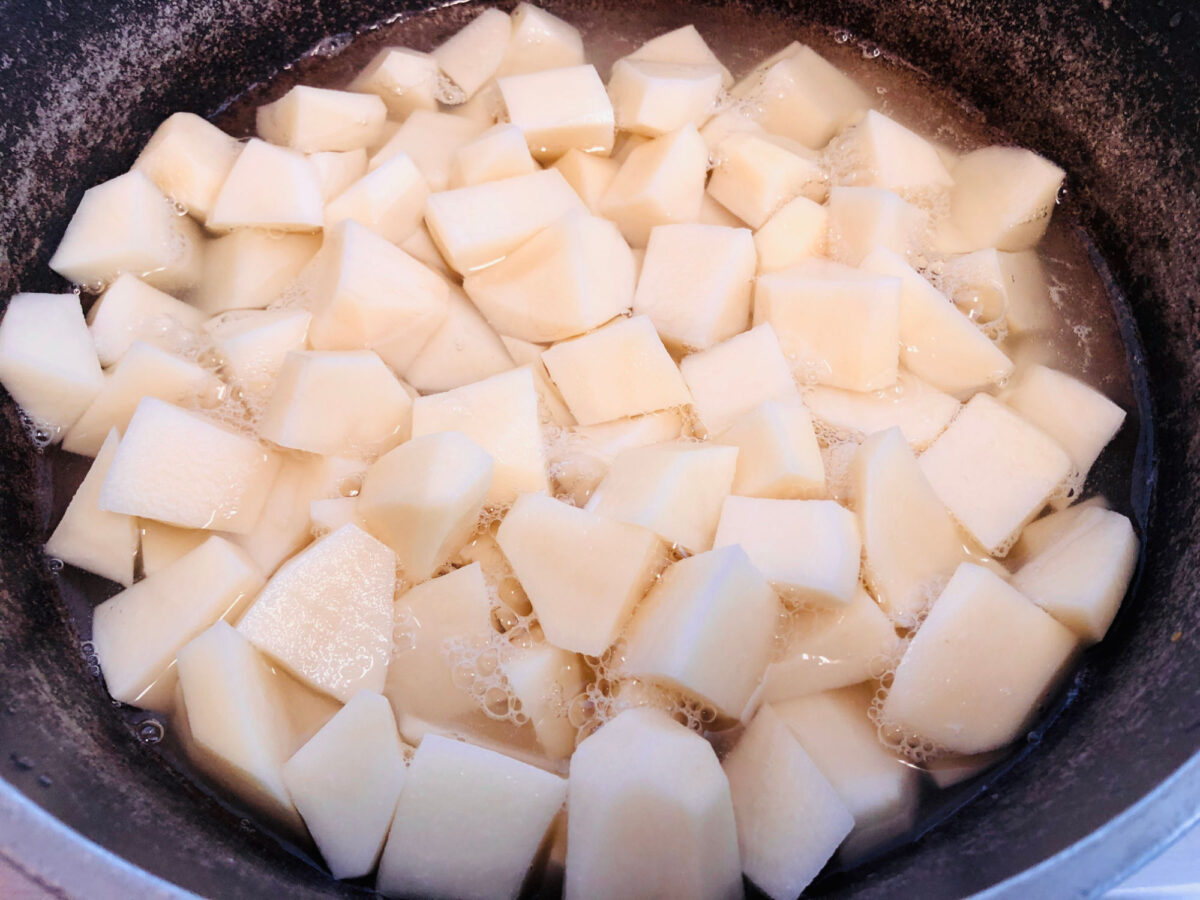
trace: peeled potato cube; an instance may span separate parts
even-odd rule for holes
[[[884,609],[899,622],[912,627],[931,601],[942,579],[949,578],[966,554],[957,526],[931,486],[899,429],[894,428],[871,435],[862,443],[850,467],[850,491],[854,497],[865,556],[864,573]]]
[[[281,567],[269,581],[238,624],[238,632],[307,685],[346,703],[358,690],[382,691],[392,647],[393,595],[396,575],[394,555],[387,547],[351,523],[312,544]]]
[[[675,443],[626,450],[614,458],[607,474],[597,487],[586,508],[601,515],[651,529],[665,541],[694,554],[711,549],[722,504],[732,485],[738,454],[736,447],[698,446]]]
[[[730,496],[725,500],[713,545],[718,548],[740,543],[753,563],[786,600],[816,607],[838,607],[851,603],[858,583],[861,542],[855,515],[831,500],[779,500]]]
[[[1054,439],[1067,453],[1081,478],[1085,477],[1102,450],[1122,427],[1126,412],[1097,390],[1062,372],[1035,364],[1024,371],[1013,389],[1004,394],[1005,402],[1025,419]]]
[[[854,819],[854,830],[842,847],[842,854],[853,856],[857,848],[868,851],[888,838],[909,830],[915,818],[920,783],[919,772],[887,750],[879,738],[876,725],[868,718],[868,707],[875,689],[872,684],[809,695],[771,706],[835,790]]]
[[[1054,326],[1056,319],[1044,268],[1037,252],[1032,250],[1011,253],[998,252],[996,256],[1005,294],[1006,304],[1005,324],[1009,335],[1015,336],[1030,332],[1043,331]]]
[[[874,276],[830,263],[809,263],[758,278],[755,293],[754,323],[770,322],[795,373],[801,380],[859,391],[879,390],[895,383],[898,377],[900,280],[894,278]]]
[[[405,153],[399,152],[352,184],[325,206],[326,229],[346,219],[351,219],[365,226],[389,241],[398,244],[411,236],[422,223],[425,204],[429,194],[429,185],[413,160]]]
[[[410,237],[398,244],[402,249],[437,273],[448,278],[453,278],[452,272],[433,240],[427,227],[423,223]]]
[[[750,133],[762,136],[767,133],[753,116],[753,112],[740,104],[724,107],[713,116],[700,128],[699,133],[709,149],[711,159],[716,159],[718,148],[724,140],[732,135],[740,133]]]
[[[565,779],[492,751],[432,734],[423,739],[406,774],[395,817],[380,865],[378,890],[387,897],[515,898],[552,821],[568,793]]]
[[[143,706],[151,686],[168,674],[183,646],[221,619],[235,619],[262,586],[263,578],[249,559],[229,541],[214,535],[172,564],[152,574],[98,606],[94,612],[92,638],[109,693],[120,702]]]
[[[98,505],[100,489],[119,443],[118,432],[111,430],[95,454],[95,459],[45,546],[47,556],[58,559],[128,587],[133,582],[134,564],[139,538],[136,520],[131,517],[104,511]]]
[[[996,749],[1016,739],[1074,654],[1078,640],[1074,634],[994,573],[973,564],[963,562],[935,602],[900,663],[881,711],[883,721],[950,751],[971,754]]]
[[[190,287],[198,281],[203,237],[195,222],[178,214],[174,206],[143,171],[136,169],[86,191],[49,263],[50,268],[71,281],[87,285],[107,285],[122,273],[132,273],[155,287],[168,291]]]
[[[84,318],[78,297],[72,293],[58,295],[25,293],[12,296],[0,322],[0,382],[31,420],[39,427],[48,429],[55,440],[81,416],[101,391],[105,383],[91,335]]]
[[[203,312],[143,282],[133,275],[125,274],[118,277],[88,311],[87,321],[100,365],[106,367],[114,365],[135,341],[140,340],[166,347],[187,342],[203,324],[205,317]]]
[[[706,349],[745,330],[750,320],[751,294],[756,262],[753,239],[748,229],[696,224],[659,225],[651,230],[633,304],[635,314],[648,316],[668,347],[685,353]]]
[[[563,649],[598,656],[615,640],[630,611],[651,584],[663,549],[660,539],[651,530],[611,519],[538,494],[523,494],[504,518],[496,537],[532,604],[548,641]]]
[[[1093,508],[1081,513],[1052,544],[1026,561],[1013,577],[1011,585],[1087,642],[1097,642],[1103,638],[1114,618],[1131,580],[1138,559],[1139,542],[1130,522],[1125,516],[1105,509]]]
[[[490,128],[474,140],[460,147],[455,154],[450,174],[449,188],[457,188],[535,172],[538,168],[531,155],[520,129],[508,122]]]
[[[439,71],[437,61],[429,54],[401,47],[386,47],[377,54],[349,85],[348,90],[374,94],[380,97],[385,104],[390,118],[401,121],[416,109],[435,111],[438,107],[437,95]]]
[[[231,311],[213,318],[203,326],[221,355],[228,378],[246,392],[259,397],[269,395],[288,351],[306,349],[307,334],[312,315],[304,310],[271,309]]]
[[[862,260],[862,269],[879,275],[898,278],[901,283],[899,315],[901,358],[906,367],[923,379],[944,391],[959,396],[1002,382],[1012,374],[1013,363],[967,316],[895,253],[883,247],[877,247]]]
[[[282,776],[285,785],[335,879],[354,878],[371,873],[383,848],[405,777],[405,761],[391,708],[380,694],[363,691],[357,694],[283,765]]]
[[[186,528],[214,529],[243,535],[255,526],[280,463],[277,456],[249,437],[228,430],[202,417],[152,397],[141,400],[126,430],[100,493],[101,509],[151,519]]]
[[[954,185],[950,197],[950,217],[972,249],[993,247],[1000,250],[1017,251],[1031,248],[1040,240],[1050,220],[1065,174],[1062,169],[1031,151],[1018,148],[994,146],[974,151],[961,157],[954,168]]]
[[[616,176],[620,164],[614,159],[584,152],[574,147],[565,153],[552,166],[559,171],[593,215],[600,215],[602,198]]]
[[[917,451],[928,447],[946,428],[957,414],[962,405],[954,398],[927,384],[909,372],[900,369],[895,386],[872,392],[851,391],[823,386],[814,387],[804,395],[804,400],[814,417],[841,436],[858,439],[892,428],[899,428],[905,440]]]
[[[718,65],[691,65],[624,58],[613,64],[608,90],[611,97],[617,127],[624,131],[655,137],[689,124],[700,126],[712,114],[722,87],[723,69]]]
[[[95,457],[110,430],[124,431],[143,397],[153,397],[169,403],[180,403],[187,400],[216,400],[224,389],[222,383],[212,371],[139,340],[133,344],[106,378],[102,390],[67,432],[63,440],[63,448],[67,451]]]
[[[721,142],[716,152],[718,161],[708,185],[708,193],[752,228],[760,228],[780,208],[799,195],[815,201],[822,200],[827,190],[827,180],[816,161],[804,147],[788,145],[768,135],[740,132],[732,134]]]
[[[336,530],[344,525],[352,523],[362,525],[357,509],[358,503],[357,497],[334,497],[332,498],[314,499],[309,502],[309,523],[313,534],[320,536]]]
[[[426,180],[431,191],[445,191],[449,185],[453,158],[458,150],[478,138],[489,125],[469,119],[440,112],[418,109],[411,113],[404,122],[381,148],[373,154],[369,162],[369,170],[374,171],[397,155],[402,153],[410,157]]]
[[[441,69],[463,92],[464,100],[469,99],[496,73],[508,49],[512,28],[508,13],[489,7],[463,28],[436,48],[431,54]]]
[[[572,759],[568,796],[568,840],[564,896],[570,900],[599,897],[721,898],[741,896],[742,886],[735,821],[728,781],[710,744],[657,709],[642,708],[625,710],[581,743]]]
[[[543,361],[572,413],[580,424],[587,425],[683,405],[691,399],[683,378],[658,336],[650,319],[641,315],[628,319],[620,319],[583,337],[551,347],[543,355]]]
[[[788,400],[765,401],[741,417],[732,426],[713,439],[717,443],[738,448],[737,464],[731,493],[743,496],[785,499],[810,499],[824,496],[826,488],[825,469],[810,413],[799,397]]]
[[[462,274],[496,261],[572,209],[582,207],[582,203],[559,171],[551,169],[431,195],[426,208],[426,222],[434,241],[452,267]]]
[[[537,734],[538,742],[549,758],[558,760],[567,759],[573,753],[578,732],[567,716],[568,705],[584,688],[584,666],[580,657],[547,643],[537,643],[527,647],[514,646],[511,654],[501,665],[506,681]]]
[[[425,394],[447,391],[481,381],[511,369],[514,363],[500,338],[462,291],[456,286],[450,288],[447,315],[419,353],[403,368],[392,357],[390,343],[376,345],[377,352],[417,390]],[[402,335],[397,341],[404,353],[408,351],[408,339]]]
[[[511,13],[511,36],[504,58],[496,74],[502,76],[579,65],[585,62],[582,37],[577,29],[562,19],[529,3],[521,2]]]
[[[282,447],[327,455],[338,454],[372,455],[386,450],[407,439],[411,426],[413,401],[402,382],[396,378],[377,355],[369,351],[324,352],[316,351],[289,351],[285,358],[269,401],[263,413],[260,428],[263,437]]]
[[[539,411],[542,421],[566,427],[576,424],[576,421],[567,408],[565,402],[549,377],[541,358],[546,346],[502,335],[501,342],[516,366],[528,366],[534,378],[535,387],[539,398]]]
[[[935,147],[923,138],[892,119],[874,110],[868,110],[862,120],[851,127],[836,142],[839,167],[845,169],[844,176],[852,184],[886,189],[917,203],[932,203],[938,195],[947,191],[953,182]]]
[[[900,642],[892,622],[867,591],[859,586],[850,605],[836,609],[805,611],[788,636],[787,655],[771,663],[765,675],[760,700],[766,704],[773,704],[803,696],[868,681],[899,654]]]
[[[629,243],[635,247],[646,247],[651,229],[658,225],[691,222],[698,216],[703,196],[708,163],[707,148],[693,125],[689,125],[650,140],[632,150],[624,161],[601,201],[602,213],[616,223]]]
[[[257,135],[271,143],[305,152],[346,151],[364,148],[374,143],[387,117],[387,108],[379,97],[368,94],[296,85],[278,100],[258,108],[256,116]]]
[[[746,413],[761,403],[770,400],[786,400],[796,396],[796,387],[777,337],[770,324],[762,324],[706,350],[685,356],[680,365],[681,373],[692,396],[693,410],[704,429],[711,436],[719,435]]]
[[[203,274],[199,284],[188,296],[190,302],[208,315],[215,315],[228,310],[264,308],[279,298],[321,247],[321,237],[311,234],[282,234],[259,228],[241,228],[208,242],[205,249]]]
[[[558,496],[570,496],[574,505],[583,506],[607,472],[617,454],[626,449],[675,440],[681,436],[683,423],[680,413],[674,410],[665,411],[589,426],[572,426],[567,434],[549,448],[550,472]]]
[[[777,210],[753,235],[757,256],[757,272],[763,274],[786,269],[807,259],[824,255],[828,228],[828,211],[826,207],[802,195],[790,200]]]
[[[493,459],[473,441],[459,432],[450,431],[419,436],[384,455],[368,469],[358,501],[358,509],[369,530],[392,548],[403,576],[411,583],[425,581],[462,547],[475,529],[492,479]]]
[[[319,231],[323,224],[323,205],[320,183],[315,169],[301,153],[254,138],[247,143],[238,157],[221,188],[206,221],[207,227],[218,232],[248,227],[288,232]]]
[[[148,576],[164,568],[198,547],[211,537],[211,532],[199,529],[178,528],[148,519],[136,519],[140,536],[140,547],[143,575]]]
[[[463,284],[465,292],[499,333],[533,342],[550,342],[583,334],[628,311],[633,303],[635,276],[632,254],[614,224],[574,209],[495,264],[477,272],[467,273]]]
[[[646,42],[625,58],[629,60],[692,66],[716,66],[722,71],[722,87],[730,87],[733,83],[732,76],[708,46],[695,27],[690,24],[657,36]]]
[[[746,876],[773,900],[793,900],[803,892],[854,827],[854,819],[828,781],[774,711],[769,707],[761,709],[722,764],[729,781],[736,822],[742,869]]]
[[[550,162],[573,148],[588,152],[606,154],[612,150],[614,135],[614,114],[612,104],[594,65],[579,65],[498,78],[498,86],[511,122],[520,129],[534,158],[540,162]]]
[[[491,484],[487,491],[485,503],[495,505],[510,503],[522,492],[544,492],[547,488],[546,462],[538,408],[538,399],[531,372],[527,369],[516,369],[453,390],[418,398],[413,405],[413,437],[458,430],[494,458],[494,469]]]
[[[365,175],[367,171],[367,152],[364,147],[349,151],[326,151],[307,154],[307,158],[317,173],[322,198],[327,202],[342,193],[345,189]]]
[[[831,258],[856,267],[875,249],[882,247],[903,257],[918,246],[926,222],[923,212],[894,193],[880,188],[839,186],[830,189],[828,205],[828,247]]]
[[[946,430],[920,457],[920,467],[938,496],[961,525],[993,555],[1004,556],[1023,526],[1041,511],[1054,491],[1071,475],[1071,460],[1052,438],[987,394],[976,394]]]
[[[164,195],[183,206],[192,215],[201,221],[206,218],[221,186],[241,149],[238,141],[204,119],[192,113],[180,112],[172,115],[160,124],[135,161],[133,168],[144,172]]]
[[[710,702],[720,714],[733,718],[741,716],[767,668],[780,610],[777,596],[740,546],[728,546],[686,558],[669,566],[638,608],[630,627],[624,657],[626,671],[635,676],[666,680]]]
[[[184,715],[185,746],[197,765],[252,806],[300,834],[304,828],[282,778],[282,767],[294,748],[295,736],[286,712],[281,686],[252,645],[223,620],[197,636],[179,652],[178,669]]]
[[[1085,501],[1063,508],[1030,522],[1022,531],[1020,537],[1006,561],[1019,565],[1033,556],[1042,552],[1067,533],[1078,517],[1091,508],[1109,509],[1108,504],[1102,496],[1095,496]]]

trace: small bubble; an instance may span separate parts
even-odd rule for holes
[[[51,557],[47,561],[47,568],[53,573],[61,572],[64,567],[64,562],[60,559]]]
[[[844,31],[838,31],[835,35],[835,43],[844,44],[850,41],[851,37],[850,32],[842,30]]]
[[[140,742],[144,744],[157,744],[162,740],[165,734],[164,726],[157,719],[149,719],[140,723],[137,727],[136,733]]]
[[[53,779],[48,775],[42,774],[38,776],[37,781],[40,786],[44,788],[50,788],[53,784]]]
[[[252,833],[256,830],[252,821],[244,818],[239,820],[238,826],[239,830],[244,833]]]

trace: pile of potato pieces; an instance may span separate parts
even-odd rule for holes
[[[371,874],[385,895],[516,897],[539,850],[564,867],[566,896],[740,896],[743,873],[772,898],[796,897],[834,854],[908,829],[921,775],[879,737],[893,732],[940,786],[969,776],[1018,735],[1079,647],[1103,638],[1129,583],[1139,546],[1129,521],[1096,501],[1071,506],[1064,487],[1078,484],[1125,419],[1119,406],[1067,374],[1034,364],[1020,371],[992,338],[1046,327],[1037,252],[1064,173],[1030,151],[993,146],[962,154],[931,143],[873,108],[870,95],[808,47],[792,43],[736,83],[691,25],[655,38],[615,64],[606,87],[572,25],[523,2],[511,15],[489,8],[431,53],[387,47],[343,90],[298,86],[258,111],[257,137],[242,143],[188,112],[167,118],[128,173],[87,191],[49,265],[99,296],[85,318],[78,294],[13,296],[0,327],[0,377],[43,441],[95,459],[45,550],[125,588],[95,609],[93,641],[114,699],[171,712],[196,763],[277,824],[311,836],[338,879]],[[712,732],[740,736],[724,754],[683,724],[669,697],[688,697]],[[567,712],[611,680],[609,720],[582,728]],[[954,285],[991,301],[985,316],[955,306]],[[774,650],[785,610],[795,624],[783,659]],[[936,257],[946,264],[940,280],[913,266]],[[883,702],[875,692],[882,667],[894,670]]]

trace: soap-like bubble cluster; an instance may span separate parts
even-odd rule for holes
[[[515,645],[508,635],[494,634],[488,637],[472,636],[458,636],[448,639],[443,645],[442,652],[448,663],[454,685],[473,699],[488,717],[498,721],[507,721],[519,726],[528,721],[521,702],[515,695],[504,674],[504,663],[510,658]]]

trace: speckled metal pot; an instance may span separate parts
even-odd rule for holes
[[[1068,210],[1087,228],[1132,314],[1119,317],[1132,345],[1144,347],[1140,441],[1142,484],[1131,504],[1145,524],[1148,551],[1141,580],[1106,643],[1092,652],[1063,698],[1057,719],[1005,774],[968,790],[984,794],[916,843],[818,886],[822,895],[954,897],[996,885],[1003,896],[1086,896],[1138,862],[1200,812],[1200,323],[1200,12],[1188,3],[1103,0],[1032,4],[994,0],[762,1],[791,20],[847,29],[906,59],[969,99],[1020,143],[1046,151],[1071,172]],[[219,897],[342,895],[366,889],[337,885],[205,796],[139,741],[88,671],[62,603],[88,586],[51,576],[39,552],[50,516],[51,474],[18,423],[10,398],[0,404],[0,763],[0,852],[63,894],[96,897],[158,894],[171,888],[115,857],[193,891]],[[179,108],[210,115],[225,100],[327,37],[412,9],[420,3],[271,0],[0,0],[0,293],[64,288],[44,265],[83,189],[124,170],[160,118]],[[606,7],[617,29],[626,13],[672,27],[705,14],[733,24],[755,8],[628,1]],[[412,34],[429,45],[466,19],[470,7],[457,6],[422,20]],[[551,10],[595,15],[598,2],[555,1]],[[75,830],[59,828],[25,797]]]

